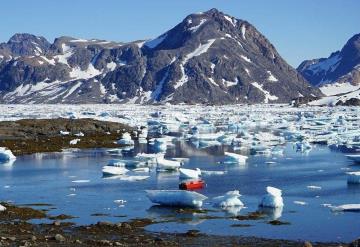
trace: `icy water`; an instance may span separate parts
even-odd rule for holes
[[[322,204],[337,205],[351,203],[359,203],[360,187],[347,185],[346,171],[360,170],[341,153],[332,151],[326,146],[316,146],[307,154],[295,152],[291,143],[287,145],[283,156],[250,156],[245,166],[220,163],[225,159],[221,154],[224,150],[215,147],[205,150],[194,149],[185,143],[177,143],[176,147],[167,151],[167,157],[190,157],[189,161],[184,167],[223,171],[228,171],[225,175],[204,176],[207,187],[199,192],[210,198],[221,195],[230,190],[238,189],[242,195],[241,199],[246,207],[239,210],[225,211],[212,207],[211,200],[205,201],[204,209],[209,209],[208,214],[196,213],[177,213],[174,209],[155,206],[146,198],[144,189],[177,189],[179,181],[178,173],[157,173],[153,171],[148,174],[130,172],[129,175],[150,175],[149,179],[141,181],[124,181],[117,179],[103,179],[101,169],[111,159],[118,158],[108,154],[103,150],[91,150],[58,154],[43,154],[19,157],[13,164],[0,165],[0,201],[11,201],[17,204],[35,204],[44,203],[52,205],[38,207],[49,209],[50,215],[66,214],[78,217],[70,221],[82,224],[93,223],[102,220],[118,222],[134,218],[147,217],[170,222],[152,225],[146,228],[152,231],[181,232],[193,229],[212,234],[257,236],[269,238],[300,239],[315,241],[349,241],[359,237],[360,222],[358,213],[335,213]],[[258,203],[268,185],[282,188],[285,206],[282,212],[267,212],[268,218],[250,221],[240,221],[230,217],[236,215],[241,215],[258,210]],[[267,223],[274,218],[290,224],[275,226]],[[132,154],[142,151],[148,151],[146,146],[140,146]],[[318,186],[322,189],[309,189],[308,186]],[[306,205],[295,204],[294,201],[304,202]]]

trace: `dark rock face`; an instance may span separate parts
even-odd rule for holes
[[[304,61],[297,69],[311,84],[319,86],[329,83],[341,83],[348,82],[354,85],[360,85],[360,34],[356,34],[349,40],[341,50],[333,53],[327,58],[316,59]]]
[[[152,103],[156,102],[221,104],[236,103],[286,103],[300,96],[320,96],[321,92],[307,83],[303,77],[283,60],[274,47],[259,31],[248,22],[230,17],[214,8],[206,12],[190,15],[172,29],[155,39],[144,42],[118,43],[101,40],[84,40],[67,37],[59,37],[51,45],[43,38],[25,34],[14,35],[7,44],[0,44],[0,102],[9,103],[104,103],[115,102]]]

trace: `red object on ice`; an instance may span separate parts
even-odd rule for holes
[[[197,181],[193,181],[183,182],[179,184],[179,189],[186,190],[192,190],[201,189],[205,187],[205,182],[202,180],[195,180]]]

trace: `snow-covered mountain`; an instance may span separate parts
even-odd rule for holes
[[[321,94],[319,90],[309,85],[303,77],[283,60],[274,47],[256,28],[249,23],[227,15],[215,9],[206,12],[191,14],[175,27],[154,39],[127,43],[112,42],[101,40],[86,40],[67,37],[57,38],[52,45],[45,38],[27,34],[16,34],[6,43],[0,44],[0,102],[11,103],[140,103],[169,102],[174,103],[208,103],[215,104],[238,103],[264,103],[287,102],[300,96],[317,96]]]
[[[301,63],[297,70],[313,85],[319,87],[323,94],[330,96],[339,96],[337,97],[328,97],[320,102],[325,102],[332,104],[343,104],[352,98],[360,99],[359,91],[360,87],[360,34],[356,34],[349,40],[341,50],[333,53],[327,58],[308,60]]]

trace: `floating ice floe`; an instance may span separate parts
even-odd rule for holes
[[[358,172],[347,172],[348,176],[347,177],[347,182],[350,184],[360,184],[360,171],[356,171]]]
[[[167,170],[176,170],[181,167],[181,162],[170,160],[166,159],[162,157],[157,157],[159,158],[156,158],[157,169],[158,171]]]
[[[147,196],[152,202],[158,204],[168,206],[174,206],[197,207],[201,207],[203,203],[203,201],[207,199],[207,197],[199,193],[191,191],[181,190],[146,190]]]
[[[264,195],[259,205],[261,207],[265,207],[274,208],[283,207],[284,205],[283,203],[282,192],[281,190],[274,187],[268,186],[266,189],[268,193],[269,194]]]
[[[201,175],[201,170],[198,168],[196,168],[196,170],[191,169],[179,168],[180,176],[180,178],[186,179],[187,178],[195,178],[195,179],[200,177]]]
[[[234,153],[228,152],[226,152],[224,153],[227,159],[227,161],[239,163],[243,164],[244,163],[245,163],[248,158],[247,156],[242,155]]]
[[[6,210],[6,207],[5,207],[0,204],[0,212],[2,212]]]
[[[122,138],[121,139],[117,141],[117,144],[121,145],[125,145],[132,146],[134,145],[134,141],[131,139],[131,135],[127,132],[125,132],[122,134]]]
[[[102,168],[102,172],[104,176],[105,176],[122,175],[128,172],[129,170],[124,167],[120,166],[105,166]]]
[[[333,211],[337,211],[352,212],[359,212],[360,210],[360,204],[345,204],[343,205],[331,207],[332,212]]]
[[[226,171],[215,171],[201,170],[201,174],[204,175],[208,176],[215,175],[223,175],[227,173]]]
[[[146,173],[150,172],[150,168],[148,167],[138,167],[140,168],[136,168],[131,171],[136,172],[142,172]]]
[[[313,190],[321,190],[322,188],[323,187],[312,185],[307,186],[308,189]]]
[[[301,205],[307,205],[308,203],[301,201],[293,201],[294,204]]]
[[[11,151],[11,150],[8,149],[3,147],[0,147],[0,163],[5,163],[16,159],[16,158]]]
[[[91,181],[89,180],[76,180],[72,181],[72,183],[88,183]]]
[[[241,196],[238,190],[233,190],[235,191],[230,191],[228,192],[224,195],[213,198],[214,204],[216,206],[223,207],[221,208],[232,207],[243,207],[244,205],[242,201],[238,198]]]

